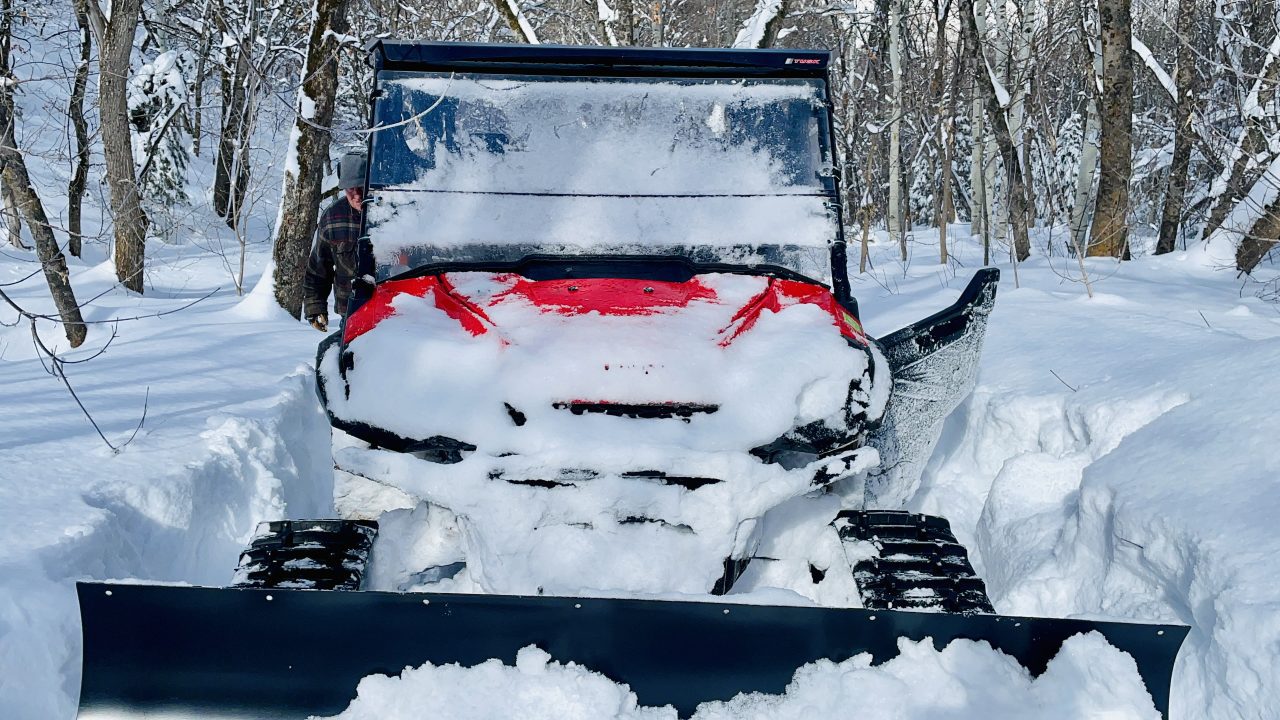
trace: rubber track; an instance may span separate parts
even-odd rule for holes
[[[850,544],[861,541],[873,543],[880,556],[857,562],[852,570],[865,608],[872,609],[919,609],[962,614],[995,613],[982,580],[976,576],[965,549],[956,539],[947,521],[940,517],[897,511],[846,511],[840,512],[833,523],[843,541]]]
[[[377,522],[338,520],[297,520],[259,523],[255,537],[241,555],[232,587],[321,589],[326,590],[360,590],[377,528]]]

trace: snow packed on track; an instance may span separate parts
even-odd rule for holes
[[[1013,274],[1007,261],[974,395],[950,418],[909,509],[945,516],[968,547],[1000,613],[1184,623],[1192,628],[1174,669],[1173,718],[1264,718],[1280,703],[1274,669],[1280,657],[1280,541],[1271,528],[1280,504],[1280,462],[1269,421],[1280,383],[1268,369],[1280,350],[1280,308],[1241,290],[1225,253],[1198,249],[1124,264],[1091,259],[1096,297],[1062,276],[1075,273],[1074,261],[1038,255]],[[216,291],[182,312],[123,323],[105,354],[66,372],[108,439],[118,445],[130,437],[146,402],[147,417],[133,442],[117,455],[106,448],[60,383],[43,372],[24,325],[0,328],[0,630],[0,717],[22,720],[74,717],[79,683],[79,621],[73,586],[78,579],[125,579],[215,585],[228,583],[240,548],[261,519],[325,516],[333,512],[328,427],[313,395],[310,368],[319,334],[275,311],[266,283],[255,283],[267,263],[261,248],[250,254],[250,295],[236,297],[220,256],[194,245],[152,245],[147,296],[110,290],[90,307],[91,321],[169,311]],[[702,706],[698,718],[836,717],[855,707],[871,718],[1154,717],[1129,658],[1090,634],[1070,640],[1045,674],[1033,680],[1015,662],[979,643],[957,642],[943,650],[904,641],[900,657],[873,668],[862,658],[802,667],[785,696],[746,696]],[[367,677],[344,718],[414,717],[426,705],[444,706],[456,718],[510,716],[513,702],[525,717],[673,717],[671,709],[638,707],[626,686],[528,647],[513,668],[490,662],[471,669],[425,665],[393,678]],[[854,279],[865,326],[880,336],[951,303],[981,259],[961,227],[952,249],[962,266],[939,267],[929,237],[917,237],[906,271],[887,242],[873,247],[874,272]],[[99,251],[96,258],[72,261],[72,282],[85,298],[112,287],[115,272]],[[38,276],[7,289],[23,304],[47,310],[47,292]],[[31,258],[8,250],[0,256],[0,282],[14,282],[32,271]],[[107,343],[111,326],[97,325],[75,357],[87,357]],[[41,329],[51,343],[60,338],[52,325]]]

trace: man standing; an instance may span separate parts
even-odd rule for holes
[[[304,317],[319,331],[326,332],[328,328],[327,302],[331,287],[335,298],[334,309],[339,316],[346,315],[353,279],[357,272],[357,249],[362,220],[362,207],[367,161],[365,153],[347,153],[339,162],[339,187],[343,194],[323,212],[317,227],[316,239],[309,257],[303,283]]]

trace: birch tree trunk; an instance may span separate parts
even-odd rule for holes
[[[2,205],[3,223],[11,246],[20,250],[31,250],[22,240],[22,216],[18,205],[18,201],[12,189],[6,183],[0,182],[0,205]]]
[[[1132,139],[1133,73],[1131,46],[1131,15],[1130,0],[1099,0],[1099,24],[1103,65],[1101,107],[1100,171],[1097,200],[1087,253],[1092,256],[1129,257],[1128,237],[1129,184],[1132,173]]]
[[[91,25],[98,36],[100,73],[99,100],[101,131],[111,209],[113,214],[115,247],[114,252],[117,278],[128,290],[143,293],[145,244],[149,221],[141,204],[131,145],[131,132],[127,102],[127,83],[133,46],[142,4],[142,0],[113,0],[109,21],[95,0],[87,2]]]
[[[994,135],[994,123],[987,137],[986,162],[986,182],[990,204],[987,217],[992,227],[992,235],[1002,240],[1008,240],[1009,218],[1008,202],[1005,198],[1009,192],[1007,176],[1001,188],[1004,193],[996,194],[998,175],[996,159],[1003,156],[998,140]],[[995,53],[988,63],[990,72],[1003,83],[1008,83],[1011,63],[1008,20],[1005,0],[994,0],[988,4],[995,21],[992,46]],[[979,49],[986,45],[989,30],[984,13],[975,18],[979,33]],[[1007,122],[1010,118],[1006,108],[1005,117]],[[984,50],[981,57],[988,58]]]
[[[1174,122],[1174,146],[1155,254],[1164,254],[1174,250],[1181,225],[1193,135],[1192,120],[1196,79],[1195,56],[1192,45],[1195,30],[1196,0],[1179,0],[1179,10],[1175,32],[1178,44],[1175,78],[1177,94]]]
[[[1028,174],[1031,169],[1031,134],[1027,127],[1029,123],[1027,105],[1031,100],[1032,81],[1036,76],[1035,56],[1032,52],[1039,18],[1039,0],[1022,0],[1019,9],[1020,20],[1018,33],[1015,37],[1016,52],[1015,61],[1011,60],[1011,69],[1009,74],[1013,80],[1012,99],[1010,110],[1012,125],[1010,129],[1017,147],[1025,181],[1024,186],[1025,193],[1024,206],[1029,215],[1026,221],[1030,227],[1036,226],[1037,214],[1035,200],[1034,183]]]
[[[984,257],[989,258],[990,247],[992,236],[1004,238],[1004,229],[995,220],[996,160],[998,153],[991,129],[987,124],[980,81],[977,74],[987,72],[984,59],[982,66],[974,65],[975,80],[974,93],[975,110],[981,118],[980,127],[981,132],[975,135],[975,143],[981,138],[982,148],[978,154],[980,158],[982,197],[981,220],[984,248]],[[974,4],[974,14],[977,31],[977,43],[985,42],[987,32],[986,19],[987,0],[976,0]]]
[[[1029,167],[1028,158],[1021,150],[1025,133],[1024,127],[1026,122],[1026,105],[1029,95],[1029,87],[1033,73],[1032,62],[1032,52],[1038,8],[1035,0],[1022,0],[1019,6],[1020,19],[1018,32],[1015,36],[1014,49],[1006,76],[1011,79],[1010,86],[1011,101],[1009,110],[1010,128],[1015,144],[1019,146],[1024,168]]]
[[[1101,59],[1084,14],[1084,9],[1080,8],[1079,29],[1085,54],[1089,60],[1084,67],[1087,103],[1084,129],[1082,135],[1082,145],[1078,164],[1074,197],[1069,223],[1071,241],[1077,254],[1083,257],[1088,245],[1087,235],[1097,166],[1101,125],[1098,107],[1098,97],[1100,93],[1099,78],[1102,72]]]
[[[889,54],[891,73],[890,133],[888,207],[887,222],[890,239],[899,245],[901,260],[905,262],[908,258],[905,234],[902,224],[901,125],[903,106],[903,89],[901,67],[901,0],[889,0]]]
[[[273,251],[275,265],[273,278],[275,300],[294,318],[300,317],[303,305],[302,282],[318,219],[323,167],[329,152],[331,136],[328,130],[333,118],[338,79],[337,40],[334,34],[346,32],[345,3],[341,0],[317,0],[296,108],[298,114],[291,134]]]
[[[620,40],[614,28],[620,15],[606,3],[606,0],[596,0],[596,10],[599,28],[601,36],[605,38],[610,46],[619,46],[623,44]]]
[[[1070,234],[1078,252],[1084,253],[1088,245],[1087,235],[1091,217],[1090,207],[1094,198],[1094,189],[1101,130],[1096,98],[1092,92],[1087,102],[1085,126],[1082,136],[1082,144],[1070,221]]]

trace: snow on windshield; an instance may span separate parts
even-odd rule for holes
[[[835,236],[835,221],[827,208],[824,178],[831,173],[820,141],[821,85],[816,81],[683,80],[487,77],[382,73],[376,125],[387,128],[375,134],[370,181],[378,197],[368,220],[380,274],[386,276],[410,266],[438,260],[515,260],[531,252],[677,254],[705,261],[782,265],[820,279],[828,277],[828,246]]]

